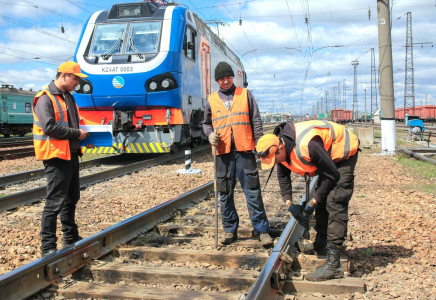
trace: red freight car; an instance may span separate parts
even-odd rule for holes
[[[352,114],[351,110],[344,110],[343,113],[344,119],[344,123],[349,122],[353,121],[352,120]]]
[[[435,121],[436,119],[436,106],[434,105],[426,105],[424,106],[415,106],[415,107],[414,111],[411,107],[403,108],[399,108],[395,109],[395,119],[398,121],[404,121],[404,119],[405,113],[410,115],[414,115],[419,116],[422,120],[427,121]]]
[[[331,119],[333,122],[340,123],[344,123],[344,118],[343,109],[339,108],[335,108],[337,109],[332,109],[331,114]]]

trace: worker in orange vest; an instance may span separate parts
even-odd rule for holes
[[[305,244],[299,243],[300,250],[305,253],[314,251],[319,255],[327,254],[327,259],[323,265],[305,277],[309,281],[320,281],[343,277],[344,273],[340,261],[340,249],[344,242],[347,232],[349,202],[352,196],[354,187],[354,172],[358,157],[359,141],[357,137],[343,126],[332,122],[316,120],[297,123],[287,122],[279,124],[274,130],[273,134],[267,134],[258,141],[255,152],[261,159],[262,169],[272,168],[276,163],[279,184],[286,206],[296,220],[304,227],[309,227],[309,216],[316,210],[316,235],[315,242],[311,244]],[[309,202],[302,205],[296,205],[292,203],[292,192],[291,171],[303,176],[308,175],[312,177],[316,175],[320,175],[316,192],[313,198]]]
[[[234,190],[237,177],[245,194],[248,210],[254,231],[255,237],[258,237],[262,245],[267,246],[274,244],[269,234],[270,228],[262,199],[259,176],[255,157],[252,152],[255,147],[255,143],[263,134],[262,123],[257,105],[252,94],[245,88],[236,87],[233,83],[234,74],[230,64],[221,61],[215,68],[215,79],[220,87],[218,91],[209,96],[205,106],[203,129],[211,144],[216,147],[217,155],[216,169],[217,175],[217,184],[220,198],[222,222],[225,233],[221,240],[221,244],[229,244],[237,240],[238,234],[239,219],[234,202]]]
[[[56,224],[58,214],[62,225],[63,239],[63,247],[69,246],[82,239],[79,235],[77,225],[75,221],[75,213],[76,205],[80,197],[79,168],[79,156],[82,156],[80,142],[90,134],[79,127],[79,111],[72,94],[79,82],[79,78],[88,76],[82,73],[79,65],[74,62],[65,62],[59,66],[55,80],[53,81],[35,96],[33,103],[33,114],[34,118],[33,133],[36,158],[43,161],[47,180],[47,196],[41,219],[41,257],[53,253],[57,250]],[[88,144],[87,148],[94,148],[93,144]]]

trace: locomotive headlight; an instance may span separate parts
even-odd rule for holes
[[[78,91],[79,91],[81,86],[80,85],[79,83],[75,88],[76,93]]]
[[[154,91],[155,90],[156,90],[158,86],[156,82],[155,81],[151,81],[149,84],[149,89]]]
[[[88,93],[91,89],[91,86],[87,83],[83,85],[83,89],[84,93]]]
[[[168,78],[164,79],[161,83],[162,87],[166,89],[167,88],[173,83],[174,83],[172,79]]]

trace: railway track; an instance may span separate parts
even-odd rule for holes
[[[13,149],[0,150],[0,161],[6,159],[15,159],[27,157],[36,155],[35,154],[33,145],[32,147],[12,148]]]
[[[160,164],[173,159],[184,157],[184,152],[178,152],[178,153],[166,155],[156,155],[154,158],[141,161],[137,161],[119,166],[114,168],[104,169],[101,168],[91,174],[80,177],[81,188],[100,182],[134,172],[141,169]],[[46,195],[45,179],[41,179],[41,184],[36,183],[37,187],[28,188],[21,186],[13,186],[3,190],[2,193],[6,195],[0,198],[0,211],[13,209],[23,205],[38,201]],[[31,171],[8,176],[0,177],[0,183],[9,182],[20,180],[21,176],[27,178],[34,176],[36,174]],[[211,146],[208,145],[196,147],[193,151],[193,153],[207,149]],[[86,163],[89,165],[101,163],[102,159]],[[44,176],[42,168],[35,173],[40,177]]]
[[[320,283],[312,283],[304,280],[304,274],[321,262],[322,258],[298,255],[294,246],[302,235],[304,229],[292,218],[283,205],[277,184],[270,182],[263,197],[271,227],[271,235],[277,238],[274,248],[268,249],[261,247],[259,242],[252,238],[251,225],[246,207],[245,197],[241,190],[235,191],[235,200],[240,218],[239,240],[233,244],[214,249],[214,214],[213,181],[189,192],[112,226],[77,243],[71,248],[65,248],[6,274],[0,276],[0,293],[3,299],[24,299],[47,287],[44,292],[56,293],[66,298],[147,299],[283,299],[283,293],[296,293],[313,292],[330,293],[363,292],[363,283],[361,279],[347,278]],[[295,177],[293,186],[295,198],[305,199],[305,187],[301,177]],[[312,194],[317,180],[311,182],[310,190]],[[262,187],[267,174],[262,174]],[[73,272],[72,277],[65,277]]]
[[[18,147],[25,146],[33,145],[33,138],[23,138],[21,139],[0,139],[0,148]]]

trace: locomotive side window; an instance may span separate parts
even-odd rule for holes
[[[126,28],[126,23],[122,24],[101,24],[97,25],[96,31],[93,44],[91,50],[91,55],[101,55],[111,50],[111,54],[120,54],[122,50],[124,35]]]
[[[31,111],[31,103],[25,103],[25,111],[26,113],[30,113]]]
[[[135,53],[135,47],[139,53],[154,53],[158,52],[159,41],[161,25],[161,22],[147,22],[143,23],[130,23],[130,29],[129,36],[127,40],[127,44],[126,53]]]
[[[195,39],[196,33],[192,28],[188,27],[187,26],[185,37],[184,49],[186,57],[191,59],[195,61]]]
[[[15,111],[16,107],[16,102],[13,102],[13,108]]]

